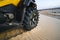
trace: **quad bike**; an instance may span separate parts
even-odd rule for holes
[[[37,6],[35,2],[35,0],[0,0],[0,32],[11,29],[12,28],[20,26],[19,27],[22,25],[22,28],[28,31],[29,31],[37,26],[38,22],[38,15]]]

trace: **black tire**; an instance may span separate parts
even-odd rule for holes
[[[37,26],[38,22],[38,12],[36,8],[33,8],[29,7],[28,9],[27,7],[26,13],[25,13],[23,22],[24,28],[25,30],[29,31]]]

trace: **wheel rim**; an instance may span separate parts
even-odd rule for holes
[[[35,27],[37,23],[37,17],[35,12],[34,11],[31,15],[30,19],[30,23],[31,27]]]

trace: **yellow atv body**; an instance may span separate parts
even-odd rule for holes
[[[5,6],[11,4],[15,5],[16,7],[21,0],[0,0],[0,7]]]

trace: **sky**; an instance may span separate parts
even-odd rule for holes
[[[49,8],[60,7],[60,0],[35,0],[37,5],[37,9],[39,10],[40,9],[45,9]]]

